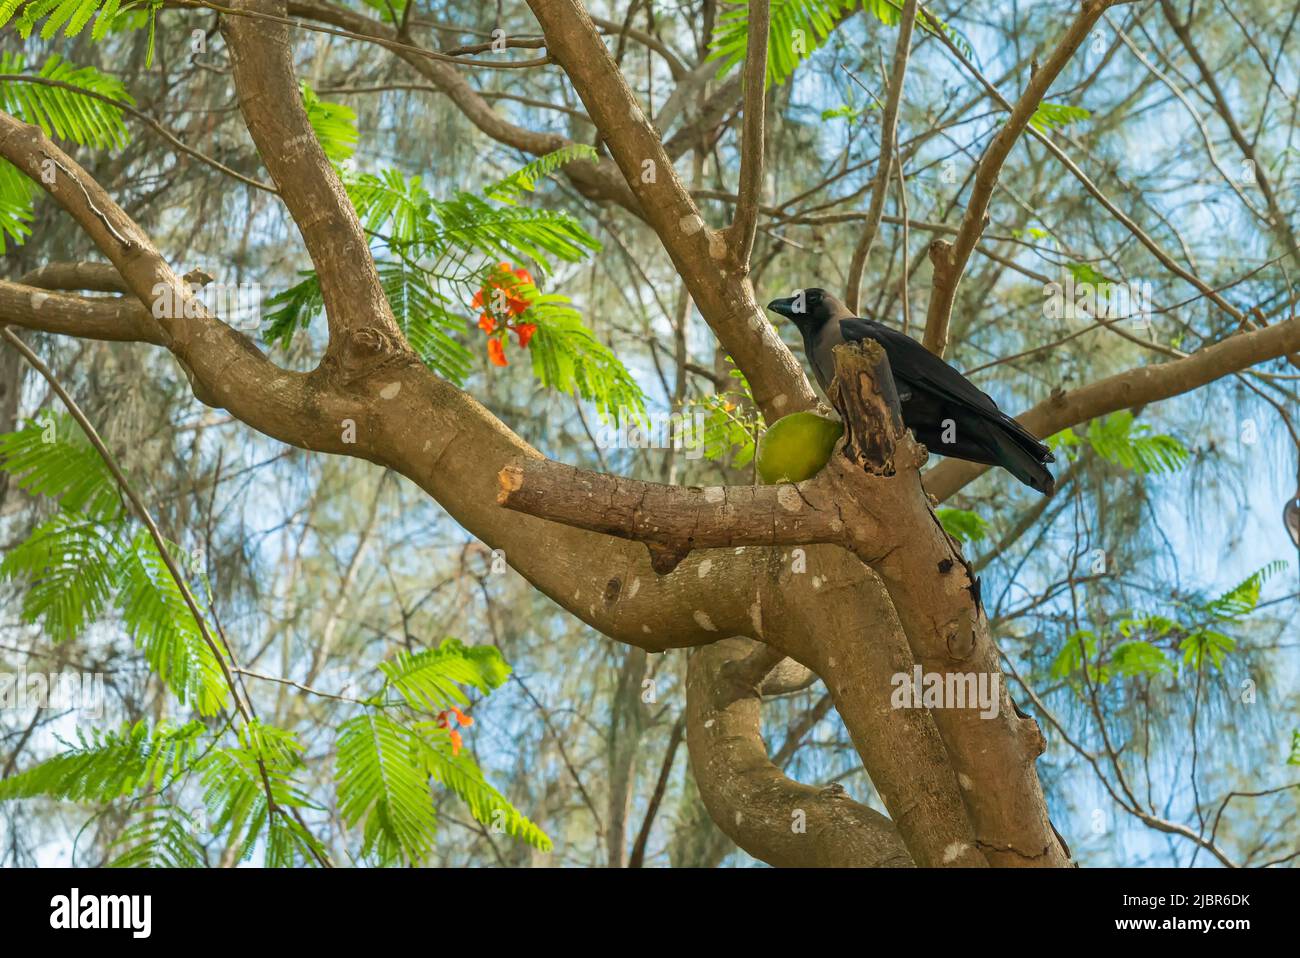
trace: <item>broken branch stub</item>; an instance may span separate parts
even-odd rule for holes
[[[871,474],[885,476],[894,475],[896,447],[905,434],[896,387],[885,351],[877,342],[868,340],[841,344],[834,348],[835,370],[829,397],[844,421],[845,435],[842,451],[847,458]]]

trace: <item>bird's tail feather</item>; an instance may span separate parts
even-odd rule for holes
[[[1002,418],[1005,430],[1011,439],[1033,458],[1040,463],[1056,461],[1054,456],[1049,448],[1015,419],[1003,413]]]
[[[996,429],[991,430],[995,454],[999,465],[1014,475],[1018,480],[1045,495],[1050,495],[1055,489],[1055,479],[1042,460],[1044,452],[1048,461],[1053,459],[1046,447],[1034,440],[1037,449],[1030,450],[1016,433]]]

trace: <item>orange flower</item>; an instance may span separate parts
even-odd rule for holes
[[[507,312],[514,316],[518,316],[525,312],[529,305],[528,301],[519,296],[511,295],[522,282],[533,286],[534,281],[529,271],[523,268],[513,269],[509,263],[502,262],[497,265],[497,272],[488,278],[487,285],[479,289],[473,297],[471,305],[477,309],[484,309],[490,300],[492,304],[488,309]],[[504,295],[504,306],[496,306]]]
[[[439,712],[435,721],[438,727],[448,730],[449,738],[452,745],[453,757],[457,756],[463,745],[462,737],[455,727],[452,727],[451,721],[448,717],[449,713],[454,714],[456,723],[463,726],[473,725],[473,718],[468,716],[458,707],[453,706],[448,710]]]
[[[522,323],[511,327],[518,337],[519,344],[521,348],[527,348],[532,337],[535,333],[537,329],[536,324],[530,323]]]
[[[488,355],[492,364],[503,367],[508,365],[504,347],[505,336],[493,337],[502,328],[512,330],[517,337],[520,348],[527,348],[538,327],[533,323],[512,321],[522,316],[530,307],[529,301],[518,294],[521,284],[533,285],[534,281],[529,270],[522,268],[515,269],[508,263],[502,261],[488,277],[485,285],[476,292],[472,299],[471,306],[480,312],[477,326],[491,337],[488,342]]]

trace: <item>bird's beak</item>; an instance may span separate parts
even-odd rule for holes
[[[794,297],[786,297],[772,300],[766,307],[769,310],[788,319],[793,318],[793,311]]]

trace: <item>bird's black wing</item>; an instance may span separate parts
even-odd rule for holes
[[[1040,441],[1014,419],[1001,412],[994,400],[968,380],[958,371],[910,337],[885,325],[857,318],[840,321],[841,334],[846,341],[873,339],[886,349],[895,378],[930,392],[946,402],[971,409],[1001,421],[1022,445],[1041,454],[1050,455]]]
[[[987,412],[999,412],[996,402],[971,383],[955,369],[915,340],[882,324],[854,318],[840,321],[841,336],[847,341],[874,339],[885,349],[889,357],[891,369],[896,378],[920,386],[950,402]]]

